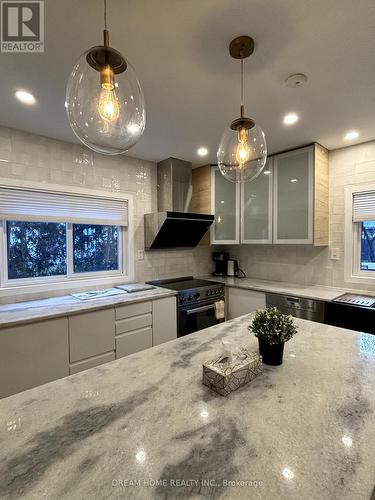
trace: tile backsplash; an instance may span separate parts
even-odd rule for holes
[[[29,181],[35,183],[60,185],[63,191],[64,185],[112,192],[130,193],[134,195],[135,255],[138,249],[144,249],[144,231],[143,214],[157,210],[157,176],[156,163],[125,156],[106,156],[97,154],[82,146],[31,134],[7,128],[0,127],[0,179]],[[144,260],[135,262],[135,280],[142,281],[157,278],[205,274],[211,271],[211,254],[209,246],[199,246],[194,249],[184,250],[148,251],[144,253]],[[1,302],[14,300],[8,297]],[[47,295],[38,293],[38,298]]]

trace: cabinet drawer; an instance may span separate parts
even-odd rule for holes
[[[97,311],[71,316],[69,318],[70,357],[70,364],[82,360],[114,350],[115,323],[114,318],[114,309],[105,309],[107,310]]]
[[[115,360],[115,352],[113,351],[108,353],[107,353],[84,360],[70,365],[70,375],[75,374],[80,372],[100,365],[111,361]]]
[[[152,305],[151,301],[146,301],[148,302],[143,302],[139,303],[120,306],[115,308],[115,315],[116,320],[126,319],[133,316],[137,316],[149,313],[151,313],[152,309]]]
[[[149,314],[144,314],[140,316],[136,316],[116,322],[116,335],[132,331],[132,330],[136,330],[152,325],[152,314],[148,313]]]
[[[152,327],[148,327],[139,330],[133,331],[129,333],[124,334],[116,338],[116,359],[129,355],[148,348],[152,347]]]

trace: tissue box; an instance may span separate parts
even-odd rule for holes
[[[203,364],[203,384],[210,388],[221,395],[226,396],[240,387],[246,384],[262,373],[262,358],[257,353],[249,351],[245,349],[241,349],[239,355],[231,362],[228,357],[220,357],[207,363]]]

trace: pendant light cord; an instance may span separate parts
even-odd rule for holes
[[[107,0],[104,0],[104,25],[106,31],[107,29]]]
[[[244,89],[243,82],[244,84],[243,67],[243,59],[241,59],[241,82],[240,86],[241,98],[241,118],[245,117],[244,116]]]

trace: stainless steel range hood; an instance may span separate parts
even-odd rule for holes
[[[145,226],[145,249],[171,248],[178,247],[195,247],[202,238],[214,220],[214,216],[210,214],[199,214],[191,212],[192,183],[192,163],[173,158],[169,158],[157,164],[158,190],[158,213],[145,214],[144,218]]]

